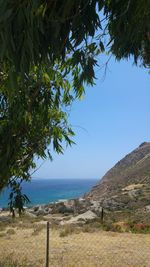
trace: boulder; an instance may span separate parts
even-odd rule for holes
[[[80,222],[80,220],[86,221],[87,220],[91,220],[98,217],[97,216],[94,212],[93,212],[89,210],[88,211],[84,212],[86,213],[80,214],[77,216],[73,217],[65,223],[76,223]]]

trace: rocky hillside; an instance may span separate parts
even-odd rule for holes
[[[110,209],[129,209],[142,208],[147,207],[150,203],[150,142],[144,142],[136,149],[126,156],[121,160],[111,169],[105,174],[97,185],[93,187],[91,191],[85,197],[90,200],[97,201],[104,207]]]

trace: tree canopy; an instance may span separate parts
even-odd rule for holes
[[[61,1],[48,1],[50,2],[42,1],[2,1],[0,6],[1,14],[0,32],[1,48],[0,54],[1,62],[1,123],[0,136],[2,141],[0,148],[0,159],[1,171],[0,188],[2,188],[10,182],[13,178],[29,180],[31,168],[35,167],[34,160],[34,155],[44,158],[48,156],[52,158],[49,146],[59,153],[63,152],[62,144],[64,140],[69,145],[73,144],[71,138],[74,134],[68,123],[66,109],[72,102],[76,98],[80,98],[84,92],[84,83],[93,85],[94,79],[94,66],[96,62],[95,56],[99,53],[99,48],[92,39],[100,23],[98,16],[91,16],[92,12],[96,14],[96,1],[88,2],[90,9],[89,13],[86,1]],[[82,17],[85,17],[84,28],[81,22]],[[88,17],[84,16],[88,10]],[[90,37],[89,42],[86,36]]]
[[[63,143],[71,145],[73,143],[72,138],[74,134],[69,124],[68,117],[67,107],[71,105],[74,100],[81,97],[84,93],[86,84],[90,85],[94,84],[95,75],[94,68],[97,63],[97,57],[105,51],[113,55],[118,59],[133,57],[136,64],[139,62],[143,67],[150,67],[150,0],[145,0],[54,0],[0,0],[0,141],[0,164],[1,168],[0,175],[0,190],[4,187],[12,183],[15,179],[24,180],[29,180],[31,168],[35,168],[34,160],[35,156],[44,158],[48,157],[52,158],[52,149],[59,153],[63,153]]]
[[[21,1],[1,0],[0,5],[0,57],[2,62],[6,62],[11,64],[19,71],[28,72],[32,64],[38,65],[40,62],[51,63],[59,59],[63,61],[68,53],[73,53],[81,46],[82,46],[97,34],[100,42],[104,32],[108,34],[106,47],[110,41],[110,49],[116,56],[119,59],[133,55],[136,63],[138,58],[142,59],[144,64],[149,64],[150,21],[150,4],[149,0],[87,0],[27,0]]]
[[[105,13],[108,17],[108,30],[110,37],[110,51],[114,54],[117,59],[128,58],[133,55],[135,64],[139,63],[145,67],[150,67],[150,0],[128,0],[120,1],[115,0],[113,1],[106,1],[108,4],[105,5]]]

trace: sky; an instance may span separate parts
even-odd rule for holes
[[[59,155],[52,153],[53,157],[53,161],[46,160],[41,167],[33,174],[33,178],[43,178],[47,179],[52,178],[80,178],[84,179],[91,178],[95,178],[99,179],[115,164],[127,154],[137,147],[143,142],[150,141],[150,84],[149,80],[150,76],[147,69],[134,66],[132,60],[119,62],[112,59],[110,60],[105,77],[104,74],[104,69],[97,68],[95,86],[91,87],[86,87],[86,93],[83,100],[75,102],[72,107],[69,120],[76,135],[74,139],[76,145],[69,147],[64,151],[64,155]],[[42,161],[40,159],[37,163],[38,167],[41,165]],[[101,60],[98,65],[102,65]],[[103,63],[106,61],[103,58]]]

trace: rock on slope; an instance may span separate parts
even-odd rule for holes
[[[128,209],[141,208],[145,206],[150,205],[150,142],[144,142],[136,149],[126,156],[121,160],[111,169],[106,173],[97,185],[93,187],[91,191],[86,195],[86,199],[95,200],[100,202],[103,207],[111,209],[130,208]]]

